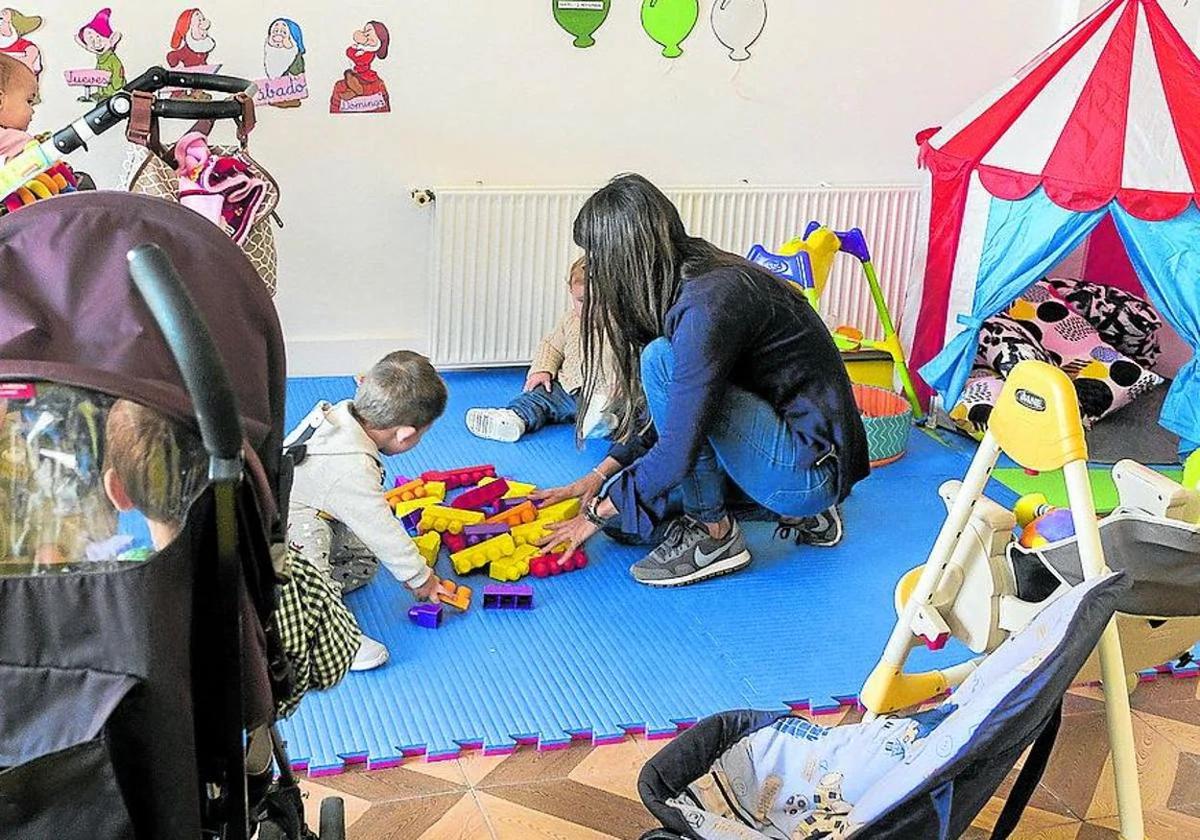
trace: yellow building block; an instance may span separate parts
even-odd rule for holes
[[[517,548],[512,555],[491,562],[488,573],[491,578],[499,581],[510,582],[516,581],[529,574],[529,563],[532,558],[538,556],[542,550],[532,545],[523,545]]]
[[[414,542],[417,546],[418,550],[426,562],[428,566],[433,567],[435,566],[441,545],[441,534],[435,531],[431,531],[414,539]]]
[[[509,487],[509,489],[502,498],[506,499],[525,498],[537,489],[536,485],[514,481],[510,479],[505,479]],[[477,486],[483,486],[496,480],[494,477],[486,477],[479,482]]]
[[[530,523],[513,527],[510,532],[513,539],[518,547],[533,546],[539,541],[550,534],[547,523],[540,520],[536,520]],[[562,542],[550,548],[538,548],[538,553],[560,552],[566,548],[567,542]]]
[[[579,498],[574,498],[541,508],[538,513],[537,521],[548,524],[566,521],[579,515],[581,508]]]
[[[451,562],[456,573],[462,575],[493,562],[512,555],[516,550],[516,546],[510,534],[504,534],[450,555]]]
[[[438,504],[438,499],[431,497],[425,497],[396,503],[395,508],[396,517],[404,517],[418,510],[430,507]]]
[[[435,505],[424,509],[422,517],[418,526],[418,531],[423,534],[429,531],[449,532],[455,534],[461,533],[464,526],[482,523],[485,518],[484,514],[476,511],[463,510]]]

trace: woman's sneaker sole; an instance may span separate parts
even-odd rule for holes
[[[693,584],[707,579],[721,576],[735,572],[749,565],[751,558],[750,552],[746,550],[713,563],[692,573],[676,578],[644,580],[635,579],[639,583],[649,586],[664,588],[678,587]]]

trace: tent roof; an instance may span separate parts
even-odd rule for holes
[[[921,160],[935,172],[977,170],[984,187],[996,197],[1017,201],[1042,186],[1053,202],[1070,210],[1091,211],[1116,200],[1131,214],[1150,221],[1175,217],[1200,196],[1200,62],[1155,0],[1111,0],[1008,81],[926,140]]]

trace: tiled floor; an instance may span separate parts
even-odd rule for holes
[[[636,777],[643,763],[664,743],[632,739],[616,745],[541,753],[526,749],[508,757],[471,756],[457,761],[437,763],[415,762],[394,769],[372,772],[356,771],[305,783],[313,825],[320,797],[333,794],[345,797],[351,837],[360,840],[598,840],[636,837],[654,825],[636,795]],[[1200,681],[1165,679],[1141,686],[1134,695],[1135,727],[1148,838],[1163,840],[1200,838]],[[1098,689],[1079,688],[1069,696],[1064,724],[1052,762],[1016,836],[1024,840],[1101,840],[1118,838],[1102,706]],[[965,838],[986,839],[1002,801],[994,799]],[[826,725],[855,719],[856,712],[821,719]]]

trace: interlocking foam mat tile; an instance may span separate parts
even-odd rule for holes
[[[478,600],[488,578],[480,572],[461,580],[476,587],[477,600],[467,614],[450,613],[439,630],[419,629],[405,615],[413,600],[383,569],[370,584],[346,597],[364,632],[388,645],[392,659],[377,671],[351,674],[333,690],[308,694],[299,711],[282,725],[292,759],[314,774],[338,772],[347,762],[387,767],[411,755],[453,759],[463,748],[505,753],[525,743],[549,750],[582,738],[600,743],[619,740],[632,731],[665,738],[707,714],[734,708],[786,709],[789,705],[829,710],[854,697],[879,655],[894,622],[893,587],[901,574],[924,561],[945,513],[936,491],[942,481],[964,475],[970,452],[914,430],[908,455],[859,484],[845,506],[846,538],[836,549],[803,548],[774,538],[770,523],[745,525],[754,563],[739,573],[684,588],[654,589],[636,584],[626,570],[646,551],[597,536],[587,546],[591,561],[586,569],[545,580],[525,579],[535,587],[535,608],[527,612],[484,611]],[[467,407],[503,404],[521,387],[522,374],[512,371],[448,373],[451,400],[446,414],[413,452],[387,460],[388,475],[416,475],[425,470],[492,462],[502,475],[550,487],[582,475],[604,455],[604,443],[591,442],[579,452],[569,427],[552,427],[510,445],[474,439],[462,423]],[[288,429],[295,425],[318,399],[340,400],[353,395],[351,378],[292,379],[288,394]],[[914,669],[963,660],[966,651],[914,654]]]

